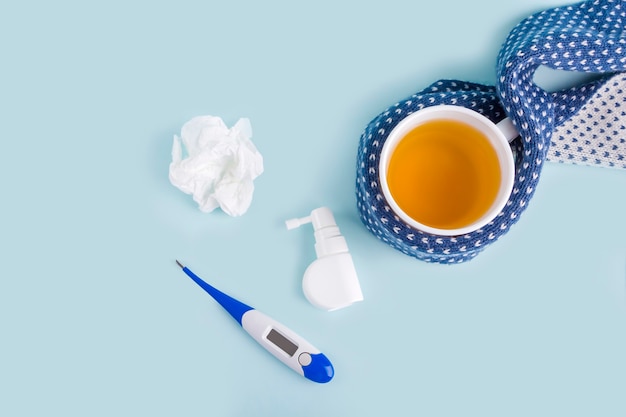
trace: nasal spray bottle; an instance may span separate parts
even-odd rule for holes
[[[305,271],[302,284],[305,297],[315,306],[330,311],[335,310],[349,306],[355,302],[363,300],[363,296],[354,265],[345,239],[341,234],[330,209],[323,207],[313,210],[308,217],[286,220],[287,229],[293,229],[308,223],[312,223],[314,230],[315,242],[315,248],[317,259],[311,263]]]

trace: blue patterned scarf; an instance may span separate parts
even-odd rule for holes
[[[358,148],[356,190],[361,220],[374,235],[400,251],[424,261],[451,264],[470,260],[505,233],[518,221],[534,194],[544,163],[550,161],[620,168],[626,168],[626,71],[626,20],[626,1],[612,0],[595,0],[547,10],[529,17],[518,24],[510,33],[499,54],[497,61],[497,83],[495,87],[460,81],[442,80],[388,108],[371,121],[362,134]],[[496,219],[481,229],[466,235],[449,237],[433,235],[416,230],[401,220],[392,212],[379,189],[378,161],[382,147],[390,131],[407,115],[425,107],[442,104],[460,105],[475,110],[494,122],[510,116],[521,135],[512,144],[516,162],[516,178],[513,191],[506,206]],[[598,80],[576,88],[550,93],[537,86],[533,80],[534,72],[542,65],[555,69],[599,74]]]

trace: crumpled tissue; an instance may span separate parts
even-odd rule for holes
[[[219,207],[230,216],[240,216],[247,211],[251,203],[254,189],[253,180],[263,172],[263,157],[251,141],[252,131],[250,121],[246,118],[240,118],[230,130],[221,118],[209,115],[194,117],[183,125],[180,137],[174,136],[172,151],[172,161],[169,167],[169,178],[171,183],[186,194],[192,194],[201,211],[210,212]],[[183,159],[183,145],[187,156]]]

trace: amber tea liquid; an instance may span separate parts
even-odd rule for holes
[[[500,164],[496,153],[489,141],[480,131],[464,123],[452,120],[429,120],[416,127],[400,140],[390,158],[387,171],[387,181],[391,195],[398,205],[408,216],[425,225],[440,229],[456,229],[470,225],[482,217],[489,209],[495,201],[501,182]]]

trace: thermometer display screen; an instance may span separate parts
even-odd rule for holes
[[[293,356],[299,347],[284,336],[280,333],[274,329],[271,329],[267,336],[267,339],[286,353],[290,356]]]

